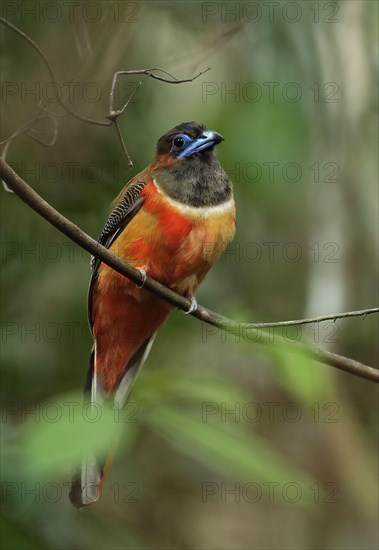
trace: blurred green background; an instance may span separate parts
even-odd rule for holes
[[[374,316],[273,332],[271,348],[255,344],[256,334],[228,336],[174,310],[160,333],[134,389],[120,444],[99,505],[81,512],[72,508],[67,497],[72,465],[85,447],[105,452],[113,428],[108,419],[94,423],[80,413],[81,388],[85,379],[91,343],[86,317],[86,295],[89,276],[88,256],[14,197],[3,193],[1,202],[2,254],[2,545],[4,549],[66,548],[201,549],[372,549],[377,547],[377,388],[373,384],[289,353],[274,343],[277,336],[322,347],[376,366],[378,321]],[[89,125],[68,116],[59,117],[57,143],[48,149],[24,135],[12,143],[6,158],[43,197],[92,236],[98,235],[107,217],[110,203],[127,180],[151,161],[154,144],[163,133],[182,121],[196,120],[223,134],[226,140],[218,149],[219,159],[234,181],[237,210],[237,236],[198,292],[198,302],[239,321],[274,321],[376,306],[377,300],[377,3],[365,0],[336,2],[3,2],[2,15],[31,36],[46,54],[61,85],[59,92],[73,110],[93,118],[104,120],[114,71],[161,66],[179,78],[188,78],[209,66],[213,69],[191,83],[174,86],[151,80],[146,81],[120,121],[134,169],[128,168],[113,129]],[[47,70],[34,50],[19,37],[1,25],[2,141],[38,114],[39,101],[60,116]],[[118,107],[139,79],[121,80],[116,92]],[[50,121],[36,127],[38,137],[49,142],[53,129]]]

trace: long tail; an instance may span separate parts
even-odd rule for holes
[[[117,436],[105,460],[97,457],[93,454],[88,454],[82,458],[81,466],[73,475],[69,496],[71,503],[78,508],[82,508],[94,504],[100,500],[106,475],[115,454],[118,442]],[[95,353],[91,352],[90,365],[84,395],[87,402],[90,395],[91,401],[103,406],[105,401],[112,399],[112,403],[121,408],[125,406],[127,402],[131,392],[133,384],[139,371],[143,365],[149,353],[155,337],[154,333],[138,350],[129,361],[124,374],[116,390],[112,396],[105,396],[104,390],[100,387],[97,381]]]

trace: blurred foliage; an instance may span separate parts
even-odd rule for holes
[[[292,341],[308,342],[376,366],[378,323],[374,316],[273,332],[273,346],[256,345],[259,334],[226,334],[175,311],[161,330],[137,383],[125,417],[103,414],[100,422],[91,422],[80,412],[81,388],[85,379],[91,344],[86,315],[86,294],[89,275],[88,257],[16,198],[3,193],[1,204],[2,226],[2,545],[3,549],[66,548],[200,549],[295,548],[371,549],[377,547],[377,393],[375,385],[288,352]],[[369,1],[260,3],[256,2],[104,2],[59,3],[46,1],[4,1],[1,14],[30,35],[46,53],[71,107],[84,115],[102,120],[107,113],[111,80],[114,71],[158,66],[184,79],[211,65],[213,69],[191,84],[172,85],[146,80],[120,122],[135,167],[129,170],[113,129],[85,124],[69,116],[60,117],[57,144],[49,149],[24,136],[12,143],[7,156],[17,170],[43,197],[94,237],[99,234],[111,202],[125,182],[150,162],[157,139],[180,121],[197,120],[226,136],[217,153],[234,182],[238,216],[236,238],[199,290],[198,301],[239,321],[272,321],[375,306],[377,302],[377,101],[377,3]],[[38,113],[38,102],[52,96],[46,68],[29,45],[1,26],[2,141]],[[72,510],[67,497],[71,470],[84,448],[106,454],[113,436],[121,429],[120,444],[99,505],[84,511]],[[119,107],[138,78],[120,81],[116,99]],[[38,136],[51,137],[51,125],[40,125]],[[57,104],[47,100],[48,110],[63,114]],[[275,341],[275,334],[288,340],[285,349]]]

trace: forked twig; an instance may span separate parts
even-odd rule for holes
[[[98,120],[84,116],[72,109],[62,98],[60,94],[56,94],[56,100],[66,113],[85,123],[108,127],[113,125],[114,126],[124,154],[128,163],[128,166],[132,167],[133,163],[125,144],[120,127],[118,123],[118,118],[122,115],[144,80],[149,77],[156,80],[170,84],[179,84],[192,82],[206,72],[210,70],[210,66],[208,68],[200,72],[192,78],[178,79],[164,69],[156,68],[142,69],[123,71],[117,71],[113,76],[110,94],[109,107],[109,113],[104,117],[108,120]],[[144,75],[146,78],[139,82],[133,92],[126,100],[121,109],[115,110],[114,106],[115,98],[115,91],[118,78],[124,75]],[[52,82],[57,89],[59,89],[59,85],[54,72],[45,54],[32,38],[17,27],[5,19],[0,16],[0,21],[11,30],[28,42],[38,54],[43,61],[47,69]],[[20,133],[25,133],[25,129],[19,129],[6,140],[6,142],[14,140]],[[154,74],[158,72],[165,74],[168,78]],[[27,135],[36,139],[28,133]],[[5,183],[3,187],[7,188]]]

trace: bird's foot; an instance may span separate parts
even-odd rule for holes
[[[141,283],[136,285],[137,288],[143,288],[146,282],[146,280],[147,274],[145,269],[141,268],[139,268],[139,271],[141,275]]]
[[[189,311],[183,312],[187,315],[192,313],[196,310],[198,306],[196,298],[193,295],[191,298],[191,304],[189,309],[187,310]]]

